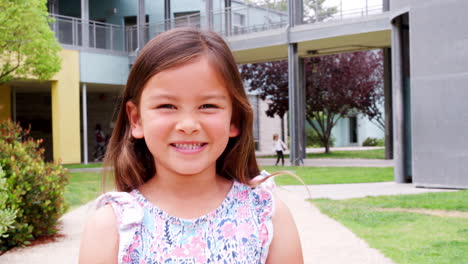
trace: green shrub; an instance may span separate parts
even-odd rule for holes
[[[384,138],[380,139],[368,137],[369,138],[366,138],[362,144],[364,146],[385,146],[385,142]]]
[[[385,146],[385,138],[380,138],[382,139],[378,139],[377,142],[377,146]]]
[[[69,178],[67,171],[60,164],[44,162],[43,155],[44,149],[39,147],[42,140],[35,140],[28,137],[29,131],[24,129],[10,121],[0,123],[0,165],[5,173],[7,198],[4,206],[16,211],[16,217],[15,221],[5,234],[9,237],[0,238],[0,252],[19,245],[27,245],[32,240],[42,236],[51,236],[57,232],[56,223],[65,210],[64,197],[64,190]]]
[[[4,178],[5,174],[1,166],[0,167],[0,238],[5,238],[8,236],[6,233],[8,229],[12,228],[12,224],[13,224],[16,217],[16,215],[17,211],[11,209],[6,207],[6,203],[8,196],[6,190],[7,192],[6,183],[6,179]]]

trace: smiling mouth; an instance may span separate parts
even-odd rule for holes
[[[198,150],[204,147],[208,143],[189,143],[191,144],[183,143],[171,143],[170,145],[180,150],[188,150],[186,151],[194,150]]]

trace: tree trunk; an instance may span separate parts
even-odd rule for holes
[[[325,153],[330,153],[330,147],[329,140],[325,145]]]

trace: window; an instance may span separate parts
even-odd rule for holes
[[[180,27],[189,26],[199,28],[201,23],[200,11],[192,11],[188,12],[180,12],[174,13],[174,19],[175,27]]]
[[[233,16],[233,24],[234,34],[238,34],[243,33],[245,25],[245,16],[244,14],[234,13]]]

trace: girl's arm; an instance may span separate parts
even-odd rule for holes
[[[118,263],[118,249],[119,237],[117,227],[117,221],[113,209],[111,205],[105,205],[97,210],[95,214],[89,219],[82,236],[80,248],[79,260],[79,264]]]
[[[281,143],[283,147],[284,150],[288,149],[287,148],[286,144],[282,141],[281,142]]]
[[[275,195],[275,213],[272,220],[273,224],[273,239],[269,248],[269,253],[266,262],[268,264],[284,263],[293,264],[303,264],[303,259],[302,250],[297,228],[290,212],[286,205],[277,197]]]

